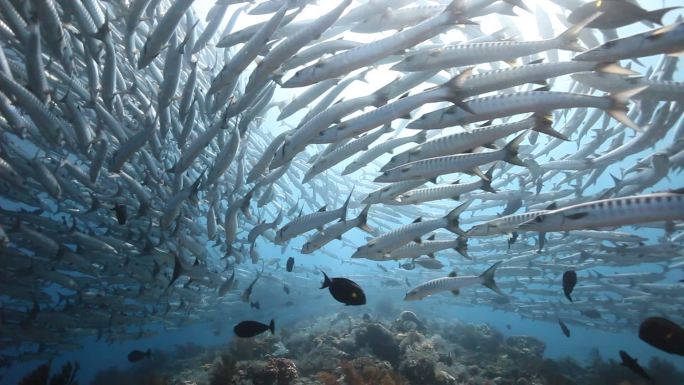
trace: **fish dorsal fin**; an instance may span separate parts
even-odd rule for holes
[[[528,63],[528,65],[540,64],[543,63],[543,58],[539,58],[539,59],[534,60]]]
[[[556,202],[554,202],[552,203],[545,208],[545,210],[556,210],[557,208],[557,206]]]
[[[452,278],[457,277],[457,272],[455,271],[453,271],[449,273],[448,276],[448,277]]]
[[[418,223],[422,221],[422,217],[419,217],[415,219],[412,223]]]
[[[435,236],[437,235],[433,234],[426,239],[429,241],[433,241],[435,240]]]
[[[325,212],[327,209],[327,205],[325,205],[321,207],[318,211],[319,212]]]

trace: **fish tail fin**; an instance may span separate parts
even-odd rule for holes
[[[642,86],[611,94],[607,96],[611,101],[611,106],[607,113],[616,120],[628,127],[629,127],[639,132],[644,131],[633,121],[626,115],[627,107],[627,103],[629,99],[649,87],[647,86]]]
[[[448,230],[461,236],[465,236],[465,233],[460,229],[459,224],[459,216],[473,201],[467,201],[454,209],[446,215],[447,224],[446,227]]]
[[[343,221],[346,220],[347,213],[350,200],[354,191],[354,188],[352,188],[345,202],[342,207],[342,214],[341,218]]]
[[[584,51],[584,48],[580,46],[577,42],[577,37],[580,32],[583,29],[602,14],[601,12],[597,12],[580,22],[570,27],[554,39],[558,42],[558,48],[578,52]]]
[[[551,115],[535,115],[535,123],[531,130],[544,134],[566,141],[570,140],[566,136],[552,128],[553,123]]]
[[[427,139],[427,130],[423,130],[414,136],[415,139],[414,142],[420,144],[424,143]]]
[[[324,276],[324,280],[320,289],[322,289],[326,288],[330,286],[332,282],[331,281],[325,272],[321,271],[322,272]]]
[[[519,135],[506,145],[504,149],[505,154],[503,159],[505,162],[524,167],[528,167],[518,156],[518,152],[519,146],[523,139],[525,138],[526,132]]]
[[[368,212],[370,208],[371,205],[366,205],[366,206],[359,215],[359,223],[357,227],[371,234],[372,230],[367,224],[367,220]]]
[[[622,67],[616,62],[606,62],[604,63],[599,63],[595,69],[597,72],[602,73],[610,74],[623,75],[628,76],[637,75],[638,73],[628,68]]]
[[[275,326],[274,319],[272,319],[269,324],[269,329],[272,335],[273,333],[274,335],[275,330]]]
[[[648,12],[648,16],[646,18],[647,20],[660,25],[663,25],[662,19],[666,13],[667,13],[672,10],[681,8],[683,7],[679,7],[675,6],[677,7],[669,7],[656,10]]]
[[[521,0],[504,0],[504,2],[510,4],[510,5],[515,7],[516,6],[526,11],[531,14],[534,14],[526,4]]]
[[[501,295],[506,295],[500,291],[496,284],[494,277],[495,272],[498,267],[503,261],[498,261],[486,270],[479,276],[483,278],[482,285]]]
[[[456,24],[477,24],[470,20],[465,17],[464,12],[465,6],[463,0],[452,0],[450,4],[445,8],[444,13],[449,15],[450,17],[449,19],[451,23]]]
[[[481,184],[480,189],[484,191],[492,193],[497,193],[496,189],[493,188],[491,184],[493,176],[493,172],[496,166],[494,163],[484,175],[486,177],[481,179]]]
[[[472,260],[468,253],[467,237],[463,236],[459,236],[457,239],[457,246],[452,249],[456,251],[465,258],[471,260]]]

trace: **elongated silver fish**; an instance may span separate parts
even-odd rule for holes
[[[662,221],[666,222],[684,219],[684,191],[680,190],[675,191],[614,198],[591,201],[554,210],[547,212],[519,225],[517,229],[521,231],[535,231],[542,232],[565,231],[580,229],[593,229],[607,227],[621,226],[640,223]]]
[[[406,301],[420,300],[430,295],[446,291],[457,291],[463,288],[480,284],[499,294],[503,295],[496,285],[494,278],[495,271],[503,261],[498,261],[478,276],[447,277],[431,280],[421,284],[410,290],[406,295],[404,299]]]

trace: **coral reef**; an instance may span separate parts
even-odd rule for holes
[[[362,329],[357,332],[356,337],[357,345],[362,346],[368,346],[374,355],[379,358],[390,362],[394,367],[398,366],[400,358],[400,352],[399,345],[395,339],[393,333],[380,323],[372,323],[367,325]]]
[[[49,380],[49,385],[78,385],[78,383],[75,379],[77,373],[79,369],[79,365],[76,361],[72,366],[72,362],[68,362],[62,366],[61,372],[49,377],[50,369],[50,364],[44,364],[39,366],[23,378],[19,383],[19,385],[48,385],[48,378]]]
[[[271,358],[267,361],[239,361],[237,368],[237,372],[231,382],[225,382],[225,384],[245,385],[290,385],[299,377],[296,365],[293,361],[283,358]]]
[[[237,339],[220,348],[204,349],[193,346],[178,349],[177,357],[169,358],[160,352],[153,355],[153,359],[131,369],[131,373],[109,371],[98,377],[92,384],[171,385],[192,383],[200,385],[563,385],[647,385],[644,381],[612,359],[604,360],[596,351],[587,366],[568,358],[557,360],[544,358],[545,344],[540,340],[526,336],[507,336],[488,325],[472,325],[450,320],[425,320],[410,312],[402,312],[394,321],[383,322],[369,315],[355,317],[342,313],[323,318],[303,321],[284,334],[266,335],[251,339]],[[684,373],[666,361],[653,359],[645,369],[653,375],[656,384],[684,385]],[[44,379],[46,375],[37,372],[35,376]],[[30,382],[19,385],[36,385]]]

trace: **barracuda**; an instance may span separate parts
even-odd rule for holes
[[[419,243],[422,236],[432,231],[443,228],[459,235],[464,235],[463,231],[459,228],[459,215],[468,208],[471,202],[466,202],[453,209],[444,217],[437,219],[423,221],[419,216],[413,223],[405,225],[370,240],[366,245],[359,247],[350,258],[363,258],[374,259],[386,257],[393,251],[412,241]]]
[[[526,133],[523,132],[502,149],[494,151],[446,156],[430,158],[416,161],[385,171],[380,176],[375,179],[376,182],[393,182],[411,179],[426,179],[435,181],[438,176],[451,173],[460,172],[474,173],[476,175],[481,175],[478,167],[485,164],[497,161],[504,161],[516,165],[527,167],[518,157],[518,148],[520,143],[524,138]]]
[[[276,243],[283,243],[296,236],[313,229],[320,228],[324,225],[338,218],[344,220],[346,219],[348,205],[352,195],[351,192],[342,207],[338,209],[329,211],[325,211],[325,206],[317,212],[297,217],[276,231]]]
[[[452,184],[421,189],[412,190],[398,196],[392,204],[406,205],[409,204],[418,204],[431,201],[443,199],[451,199],[458,200],[464,194],[479,189],[493,193],[497,192],[491,186],[491,181],[495,165],[493,166],[484,174],[485,177],[477,181],[468,183],[461,184],[457,181]]]
[[[331,57],[299,71],[290,79],[283,83],[283,87],[299,87],[312,84],[319,81],[339,76],[350,72],[358,68],[369,65],[391,54],[413,46],[452,27],[453,25],[466,22],[462,14],[462,0],[453,0],[451,4],[440,14],[416,26],[393,35],[349,50]]]
[[[645,89],[645,86],[601,97],[579,94],[541,90],[481,97],[469,100],[465,104],[472,113],[458,107],[454,106],[428,113],[409,123],[408,128],[419,129],[435,129],[493,119],[517,114],[531,112],[545,113],[558,109],[581,108],[598,108],[604,110],[614,118],[625,125],[638,131],[642,130],[625,113],[627,109],[626,104],[631,97]]]
[[[598,200],[579,204],[547,212],[517,226],[517,231],[531,231],[548,232],[611,227],[650,222],[668,222],[678,220],[684,220],[684,190],[680,189],[674,191]]]
[[[367,218],[370,205],[366,205],[358,217],[350,220],[342,220],[339,222],[329,226],[311,236],[303,246],[300,253],[309,254],[319,249],[335,239],[342,240],[342,235],[353,228],[357,227],[366,232],[372,233],[372,229],[367,224]]]
[[[600,16],[600,12],[571,27],[554,39],[520,42],[513,41],[457,44],[445,48],[416,53],[408,56],[402,61],[392,67],[393,70],[402,71],[418,71],[430,69],[441,69],[453,67],[474,65],[475,64],[492,62],[501,60],[505,61],[532,54],[558,48],[574,51],[580,51],[584,50],[577,44],[577,34],[589,23]]]
[[[540,116],[534,116],[515,122],[497,125],[481,126],[471,130],[434,138],[413,148],[392,157],[388,163],[382,167],[380,171],[386,171],[404,164],[420,160],[455,154],[463,153],[481,146],[489,145],[499,139],[523,130],[530,129],[550,135],[563,140],[568,140],[565,136],[551,129],[552,122],[546,117]]]
[[[494,275],[496,270],[502,262],[498,261],[480,275],[476,276],[448,277],[440,278],[428,281],[415,287],[408,292],[403,300],[407,301],[420,300],[433,294],[446,291],[458,292],[462,288],[473,286],[480,284],[501,295],[505,295],[497,288],[494,278]]]

